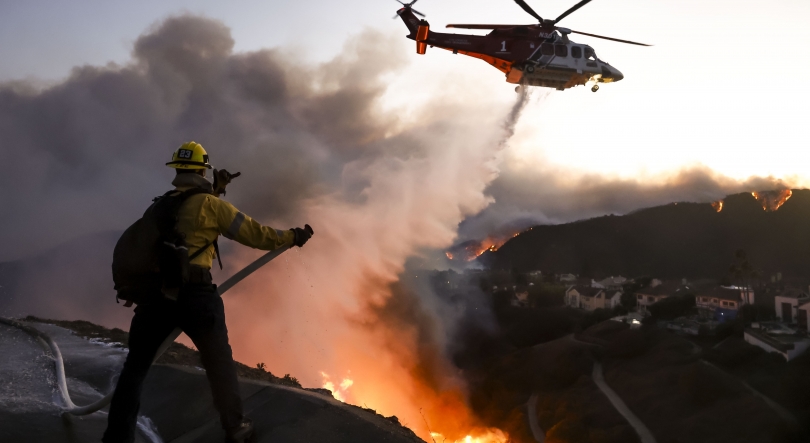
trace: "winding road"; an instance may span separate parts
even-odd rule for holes
[[[634,429],[638,435],[642,443],[657,443],[650,430],[644,424],[627,406],[615,391],[610,388],[604,379],[602,367],[601,363],[595,362],[593,368],[592,378],[599,388],[608,399],[614,407],[629,423]]]
[[[614,407],[628,422],[639,436],[641,443],[657,443],[652,433],[640,419],[633,413],[616,392],[609,387],[604,378],[602,366],[600,362],[594,362],[592,374],[592,378],[594,382],[600,390],[608,399]],[[530,397],[527,403],[527,411],[528,423],[532,434],[536,442],[541,443],[545,443],[545,433],[542,429],[537,421],[537,408],[538,394],[534,393]],[[597,344],[578,340],[573,333],[566,337],[575,342],[592,346],[600,346]]]

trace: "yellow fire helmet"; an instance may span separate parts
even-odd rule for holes
[[[191,141],[181,145],[172,155],[172,160],[165,165],[177,169],[211,169],[212,167],[209,162],[209,156],[201,144]]]

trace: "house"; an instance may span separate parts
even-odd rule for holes
[[[805,335],[797,335],[794,331],[779,325],[771,325],[767,323],[758,324],[754,323],[751,327],[744,330],[744,338],[747,343],[760,347],[768,352],[775,352],[781,354],[787,362],[802,354],[810,348],[810,339]],[[759,326],[759,328],[755,328],[752,326]]]
[[[577,276],[573,274],[561,274],[558,278],[560,282],[572,282],[577,280]]]
[[[676,281],[668,282],[662,282],[654,278],[649,286],[643,288],[635,293],[637,306],[641,311],[646,311],[649,306],[658,302],[666,298],[676,294],[685,293],[690,290],[690,287]]]
[[[798,289],[788,288],[775,296],[774,299],[776,315],[782,322],[789,323],[797,322],[799,313],[799,306],[802,306],[810,302],[810,295]],[[804,324],[807,325],[806,310],[805,312]]]
[[[622,276],[612,277],[612,276],[605,279],[599,281],[591,280],[591,286],[596,288],[607,289],[614,289],[618,290],[622,288],[622,285],[628,280]]]
[[[600,300],[602,305],[604,302],[604,290],[599,288],[593,288],[581,285],[575,285],[567,288],[565,295],[565,305],[573,307],[580,308],[591,311],[597,308],[596,306],[599,302],[596,300]]]
[[[606,292],[605,304],[605,308],[612,309],[620,305],[621,303],[621,297],[624,293],[622,291],[610,290]]]
[[[575,285],[570,287],[566,290],[564,301],[565,305],[583,309],[587,311],[603,308],[611,309],[620,304],[621,296],[621,291],[607,291],[601,288],[595,288],[583,285]]]
[[[706,317],[713,318],[719,321],[723,321],[736,318],[737,313],[740,307],[745,304],[752,304],[754,299],[754,290],[734,286],[728,287],[719,286],[704,290],[698,291],[696,295],[696,305],[702,317]]]

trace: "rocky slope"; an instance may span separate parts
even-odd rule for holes
[[[371,410],[345,404],[336,400],[325,390],[307,390],[294,386],[292,377],[280,378],[249,371],[243,367],[241,373],[255,378],[239,378],[247,417],[253,418],[258,434],[257,443],[284,442],[376,442],[409,443],[423,442],[413,432],[399,424],[395,417],[384,417]],[[102,411],[83,417],[61,416],[53,374],[53,362],[37,341],[18,329],[0,324],[0,441],[7,443],[25,442],[74,443],[99,441],[106,424],[106,412]],[[171,364],[155,364],[144,386],[138,442],[222,442],[224,438],[211,398],[204,371],[200,367]],[[124,331],[92,334],[104,328],[86,326],[78,334],[57,325],[32,322],[30,324],[53,337],[63,354],[71,397],[76,404],[88,404],[109,391],[126,355],[126,348],[114,341],[116,337],[125,339]],[[193,361],[193,354],[185,355],[184,351],[175,349],[174,360]]]

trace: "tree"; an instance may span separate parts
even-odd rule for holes
[[[621,305],[627,309],[635,309],[637,305],[637,302],[635,293],[627,292],[623,292],[620,299]]]
[[[760,273],[756,270],[753,267],[749,261],[745,250],[740,249],[735,252],[735,260],[729,269],[729,273],[733,279],[742,284],[744,288],[744,304],[751,304],[750,296],[751,280],[759,277]]]
[[[666,298],[652,305],[648,308],[653,318],[663,320],[672,320],[676,318],[690,314],[694,309],[696,305],[695,299],[695,295],[691,294],[682,294]]]

